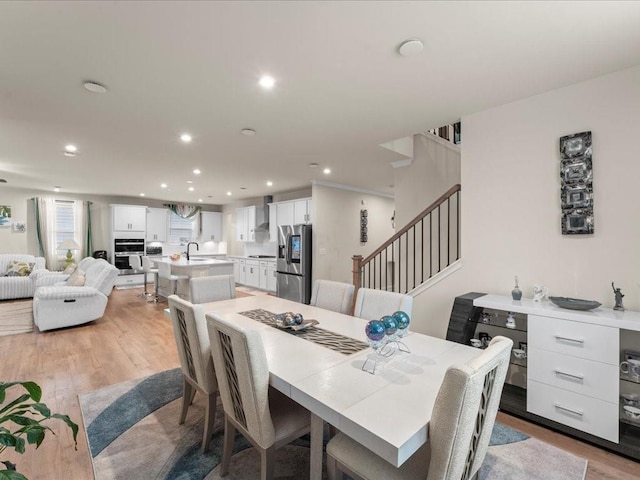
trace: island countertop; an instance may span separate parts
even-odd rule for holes
[[[190,260],[186,260],[186,258],[180,258],[179,260],[175,261],[168,257],[160,257],[162,258],[152,259],[157,263],[165,263],[170,265],[173,267],[200,267],[221,266],[228,265],[233,266],[233,262],[226,260],[203,258],[191,258]]]

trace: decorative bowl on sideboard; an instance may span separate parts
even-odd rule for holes
[[[552,296],[548,298],[556,305],[562,308],[574,310],[578,310],[585,311],[594,309],[602,305],[596,301],[580,299],[565,297],[554,297]]]

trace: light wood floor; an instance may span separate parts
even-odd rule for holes
[[[18,470],[32,480],[88,480],[93,478],[91,462],[83,432],[82,421],[77,395],[130,379],[138,378],[179,366],[170,322],[162,314],[167,303],[147,304],[138,295],[139,289],[113,291],[105,316],[98,321],[82,326],[42,333],[36,332],[11,336],[0,337],[0,379],[4,381],[33,380],[43,387],[43,400],[53,411],[69,414],[80,426],[78,449],[74,451],[70,433],[59,425],[52,424],[57,436],[49,435],[38,450],[29,449],[24,455],[5,454],[1,460],[9,459],[18,465]],[[587,480],[613,479],[636,480],[640,479],[640,464],[511,416],[499,414],[499,421],[523,432],[589,460]]]

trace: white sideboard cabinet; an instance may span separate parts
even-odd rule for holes
[[[631,351],[640,354],[640,313],[631,311],[620,312],[601,307],[590,311],[578,311],[559,308],[549,301],[535,302],[527,298],[516,302],[509,296],[472,293],[456,297],[446,338],[459,342],[479,344],[482,337],[507,336],[515,341],[501,403],[502,410],[555,429],[611,450],[640,460],[640,419],[629,418],[624,409],[630,394],[640,394],[640,377],[622,374],[618,365]]]

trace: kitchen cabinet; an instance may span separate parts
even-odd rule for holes
[[[111,205],[112,219],[112,231],[117,232],[129,231],[130,232],[140,232],[144,235],[146,230],[147,206],[119,205]]]
[[[312,203],[312,199],[301,199],[299,200],[276,203],[277,207],[276,214],[276,225],[284,225],[307,224],[312,222],[311,213]]]
[[[246,260],[242,259],[237,259],[237,275],[235,275],[235,279],[237,284],[245,285],[246,283]],[[234,275],[236,271],[236,264],[234,264]]]
[[[277,211],[277,204],[273,203],[269,205],[269,239],[272,243],[278,241],[278,234]]]
[[[312,199],[303,199],[294,202],[294,224],[307,224],[311,223],[311,217]]]
[[[277,275],[276,270],[276,262],[268,262],[267,271],[267,291],[274,293],[276,292],[277,279],[276,276]]]
[[[146,227],[146,240],[149,241],[166,242],[168,237],[168,210],[160,208],[147,208]]]
[[[201,242],[214,241],[218,242],[222,240],[222,213],[218,212],[200,212],[200,232],[199,239]]]
[[[267,261],[260,261],[260,265],[259,272],[260,275],[259,280],[259,288],[263,290],[268,290],[268,266],[269,262]]]
[[[236,241],[252,242],[255,241],[256,213],[256,206],[249,206],[249,207],[236,208]]]
[[[260,288],[260,261],[256,260],[246,260],[245,273],[245,285],[254,288]]]

